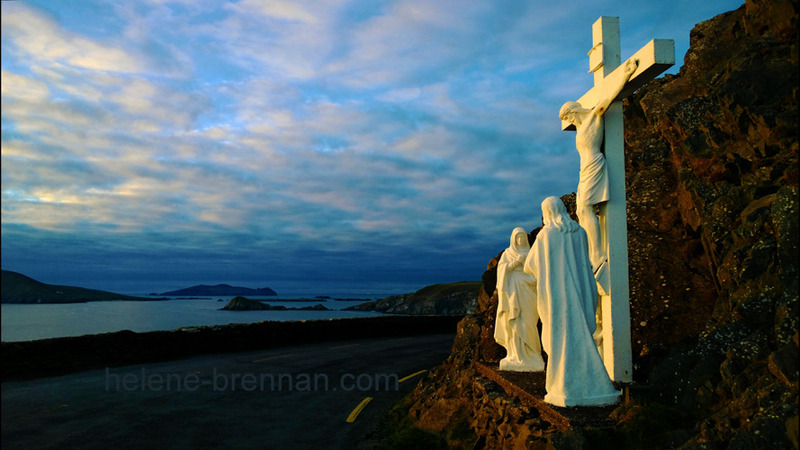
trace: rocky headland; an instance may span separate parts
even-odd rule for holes
[[[17,272],[2,270],[0,282],[0,303],[28,304],[51,303],[78,303],[94,301],[125,300],[150,301],[163,299],[148,297],[136,297],[104,291],[71,286],[53,285],[40,282]]]
[[[460,315],[471,314],[477,305],[478,295],[482,283],[478,281],[464,281],[462,282],[430,285],[412,293],[391,296],[374,301],[352,306],[344,309],[356,311],[373,311],[391,314],[420,315]]]
[[[667,75],[648,84],[625,102],[625,133],[628,209],[631,326],[634,362],[634,384],[628,387],[629,400],[605,416],[605,425],[577,424],[565,431],[482,374],[478,366],[497,363],[506,352],[492,340],[497,301],[495,290],[497,256],[488,262],[475,312],[460,321],[452,353],[445,363],[422,380],[404,407],[408,425],[433,433],[430,442],[445,442],[452,448],[798,448],[798,2],[773,0],[748,0],[741,8],[698,24],[691,32],[691,45],[678,75]],[[538,204],[530,203],[531,214],[535,216]]]

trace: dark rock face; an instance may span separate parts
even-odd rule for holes
[[[788,445],[786,422],[797,418],[797,365],[798,283],[798,113],[797,109],[798,63],[796,3],[775,1],[748,1],[745,7],[697,25],[691,35],[692,47],[678,76],[663,79],[634,96],[627,106],[626,145],[628,149],[629,217],[632,286],[631,303],[634,350],[643,366],[639,378],[648,385],[659,386],[659,399],[697,413],[698,424],[689,443],[750,441],[764,447]],[[784,361],[785,372],[768,361]],[[654,362],[668,352],[668,358]]]
[[[798,14],[796,1],[748,0],[743,7],[697,25],[691,33],[691,45],[679,74],[651,82],[625,102],[631,314],[635,383],[643,388],[633,391],[634,406],[621,407],[616,415],[620,425],[604,439],[635,442],[635,436],[658,436],[662,445],[780,448],[797,446],[798,342]],[[496,362],[506,353],[492,338],[497,299],[493,294],[498,256],[490,261],[475,313],[462,320],[450,359],[417,390],[417,401],[410,412],[420,427],[446,432],[465,420],[487,446],[512,447],[518,436],[529,435],[526,446],[551,432],[533,413],[507,412],[505,404],[495,400],[496,408],[484,401],[486,395],[475,383],[474,361]],[[656,411],[669,411],[666,420],[650,421]],[[475,417],[495,417],[478,427]]]

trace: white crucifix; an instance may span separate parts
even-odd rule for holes
[[[674,40],[654,39],[621,65],[620,55],[619,18],[603,16],[593,24],[593,48],[589,51],[590,73],[594,73],[594,87],[575,102],[568,102],[561,108],[562,130],[577,130],[576,143],[581,159],[581,171],[577,199],[579,222],[586,230],[589,238],[590,258],[595,269],[600,297],[598,303],[598,328],[595,338],[603,361],[611,379],[618,382],[632,382],[632,376],[626,209],[625,173],[622,99],[664,71],[675,63]]]

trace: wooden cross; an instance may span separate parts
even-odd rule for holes
[[[624,88],[604,114],[604,150],[609,181],[609,200],[601,204],[599,210],[599,219],[602,244],[608,259],[607,267],[598,273],[599,309],[601,313],[602,339],[599,349],[610,378],[618,382],[632,382],[632,374],[628,264],[625,174],[622,99],[675,64],[674,40],[655,39],[651,41],[629,59],[638,61],[638,68],[630,77]],[[590,73],[594,73],[594,86],[577,101],[585,107],[590,108],[597,103],[603,92],[618,86],[625,75],[620,55],[619,17],[599,17],[593,25],[593,46],[589,53]],[[562,130],[576,129],[569,123],[562,120]]]

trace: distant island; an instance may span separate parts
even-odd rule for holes
[[[256,300],[251,299],[241,296],[237,296],[228,302],[228,304],[219,310],[234,311],[272,310],[303,310],[326,311],[330,310],[321,304],[297,308],[280,305],[269,305]]]
[[[276,292],[268,287],[253,289],[245,287],[241,287],[224,284],[219,284],[214,286],[206,285],[198,285],[183,289],[166,292],[157,295],[173,297],[178,296],[277,296]]]
[[[17,272],[2,270],[0,281],[0,303],[9,304],[71,303],[80,303],[94,301],[124,300],[147,301],[162,300],[158,298],[136,297],[110,292],[71,286],[53,285],[40,282]]]

